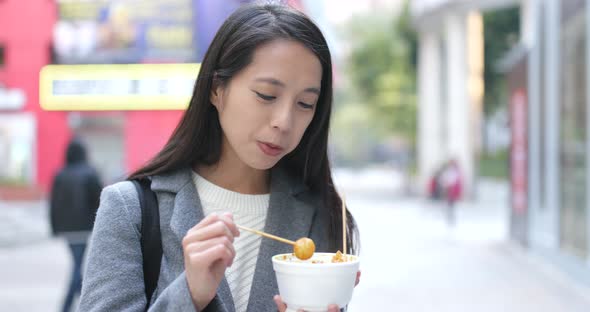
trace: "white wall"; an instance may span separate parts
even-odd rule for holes
[[[448,153],[447,158],[453,158],[459,161],[460,166],[464,176],[465,194],[468,194],[473,178],[473,153],[471,136],[472,134],[470,127],[471,122],[470,105],[468,97],[468,75],[466,32],[466,15],[459,13],[454,13],[448,15],[445,19],[445,38],[447,51],[446,55],[447,59],[447,81],[448,89],[447,96],[448,118]]]
[[[441,151],[443,147],[443,143],[439,139],[442,112],[440,111],[441,101],[440,95],[441,91],[440,76],[441,78],[441,64],[440,38],[436,32],[424,32],[419,35],[418,66],[418,152],[419,184],[424,189],[429,178],[440,164],[442,160]]]

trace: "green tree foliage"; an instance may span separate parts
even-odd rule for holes
[[[407,7],[400,16],[385,15],[377,16],[360,16],[352,20],[348,28],[351,47],[351,51],[347,64],[347,73],[350,80],[350,87],[353,91],[348,90],[351,97],[346,100],[354,103],[363,107],[364,114],[380,137],[397,136],[405,137],[412,146],[414,146],[416,130],[416,35],[410,24],[410,16]],[[357,108],[348,110],[359,113]]]
[[[496,72],[494,65],[500,60],[517,41],[519,37],[520,25],[520,13],[517,7],[500,10],[495,10],[484,13],[483,17],[484,21],[484,74],[485,88],[484,109],[486,116],[492,113],[502,105],[505,101],[505,79],[504,74]]]

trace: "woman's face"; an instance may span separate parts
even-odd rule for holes
[[[220,122],[223,132],[223,142],[222,159],[238,161],[252,168],[262,170],[271,168],[283,157],[295,149],[313,118],[320,93],[322,74],[322,67],[318,58],[300,42],[281,39],[272,41],[257,48],[254,52],[252,62],[232,78],[226,86],[214,89],[211,94],[211,101],[218,111]]]

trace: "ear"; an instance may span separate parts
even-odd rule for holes
[[[213,106],[215,106],[219,113],[223,108],[223,100],[222,102],[223,89],[220,84],[216,78],[214,78],[210,93],[210,101]]]

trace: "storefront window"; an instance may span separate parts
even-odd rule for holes
[[[125,134],[125,115],[119,112],[72,112],[68,114],[68,120],[71,131],[84,142],[88,150],[88,158],[92,165],[95,166],[104,183],[111,184],[125,179],[125,148],[124,144]]]
[[[560,98],[561,102],[560,131],[560,187],[561,215],[560,220],[561,246],[567,252],[585,259],[588,252],[587,209],[588,198],[586,192],[588,182],[586,157],[587,145],[587,101],[586,97],[587,79],[586,65],[587,47],[586,17],[585,1],[562,1],[561,55],[561,87]]]
[[[35,160],[33,155],[36,140],[35,127],[35,121],[33,116],[27,113],[17,113],[13,114],[0,114],[0,162],[3,164],[0,167],[0,185],[7,186],[16,186],[29,185],[33,182],[34,166]]]
[[[546,93],[548,89],[546,78],[547,51],[546,42],[546,17],[547,13],[545,9],[545,2],[540,2],[539,6],[540,12],[539,35],[539,60],[540,58],[539,75],[540,88],[539,97],[539,164],[538,168],[539,172],[539,210],[545,210],[546,206],[546,157],[546,136],[545,134],[547,130],[546,115]]]

